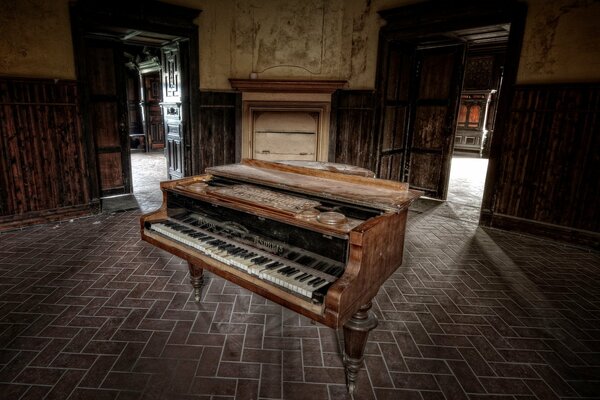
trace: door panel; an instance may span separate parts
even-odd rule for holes
[[[100,170],[100,176],[101,180],[106,186],[111,187],[118,187],[123,186],[123,177],[120,171],[122,167],[120,156],[119,153],[102,153],[98,154],[98,159],[102,167]]]
[[[107,102],[96,101],[93,108],[90,110],[93,129],[96,135],[96,145],[98,149],[118,147],[120,142],[118,117],[119,115],[117,106],[113,101]]]
[[[414,106],[414,120],[410,129],[410,145],[407,151],[409,160],[408,165],[408,181],[412,187],[425,191],[426,195],[440,199],[445,199],[447,194],[450,165],[456,124],[455,123],[461,88],[464,56],[464,44],[430,49],[416,50],[416,59],[415,78],[419,85],[415,91]]]
[[[446,106],[421,106],[416,108],[414,127],[414,131],[420,133],[413,135],[412,150],[423,150],[440,151],[444,143],[443,138],[439,133],[443,130],[448,111]]]
[[[143,82],[145,98],[146,131],[150,149],[161,149],[165,147],[164,128],[162,109],[160,105],[162,101],[161,79],[159,72],[143,74]]]
[[[177,179],[183,177],[185,173],[184,157],[185,149],[185,131],[187,123],[187,113],[184,113],[189,105],[187,102],[187,96],[183,95],[181,86],[183,73],[182,69],[183,65],[182,60],[184,56],[182,49],[177,42],[165,46],[161,49],[162,57],[163,89],[163,111],[166,141],[166,149],[165,153],[167,157],[168,173],[170,179]]]
[[[410,85],[411,71],[414,61],[415,46],[408,44],[392,43],[386,52],[384,78],[380,89],[385,95],[383,101],[381,121],[382,132],[379,145],[378,177],[386,179],[399,180],[404,180],[404,169],[407,147],[407,139],[406,134],[409,121],[411,83]]]
[[[403,154],[399,153],[395,154],[386,155],[381,157],[380,169],[380,173],[388,178],[385,179],[400,181],[402,180],[403,170],[402,166]]]
[[[123,49],[121,43],[109,41],[86,39],[85,59],[88,88],[89,113],[88,118],[90,130],[95,142],[101,193],[102,197],[110,195],[130,193],[131,187],[126,102],[126,96],[123,63]]]
[[[119,46],[117,43],[97,41],[88,40],[87,45],[86,54],[88,58],[87,69],[91,93],[92,96],[98,96],[103,95],[114,96],[117,92],[117,75],[115,69],[116,58],[120,58],[115,53],[115,46]]]

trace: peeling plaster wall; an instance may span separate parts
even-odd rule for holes
[[[301,2],[294,0],[233,0],[226,2],[218,0],[179,0],[178,4],[200,7],[203,11],[199,19],[200,26],[201,88],[207,90],[223,90],[230,89],[228,78],[248,78],[253,71],[261,78],[343,79],[348,81],[352,89],[374,88],[377,57],[378,34],[382,21],[377,14],[377,10],[415,3],[418,0],[309,0]]]
[[[583,82],[600,82],[600,4],[597,0],[528,0],[528,14],[518,76],[518,83]]]
[[[68,0],[0,0],[0,75],[24,77],[45,78],[75,79],[75,70],[70,25]]]
[[[308,0],[301,2],[290,0],[161,0],[169,3],[203,10],[198,19],[200,38],[200,85],[205,90],[230,90],[228,78],[246,78],[254,71],[263,78],[346,79],[352,89],[370,89],[374,87],[377,57],[378,32],[382,22],[376,11],[415,3],[420,0]],[[600,80],[600,3],[596,0],[528,0],[529,10],[517,83],[584,82]],[[0,0],[0,75],[10,76],[75,79],[75,72],[68,6],[69,0]]]
[[[201,87],[205,89],[229,89],[228,77],[247,78],[252,71],[262,78],[346,79],[352,89],[374,88],[376,69],[378,34],[382,22],[376,11],[415,3],[415,0],[311,0],[299,3],[291,0],[232,0],[228,2],[217,0],[204,0],[201,7],[204,11],[200,19]],[[517,83],[537,83],[595,81],[600,80],[600,23],[600,2],[593,0],[528,0],[529,10]],[[322,52],[322,60],[317,59],[319,47]],[[192,0],[187,3],[199,3]]]

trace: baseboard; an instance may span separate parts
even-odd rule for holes
[[[493,213],[487,210],[482,210],[480,221],[480,225],[528,234],[565,242],[576,245],[581,245],[595,249],[600,251],[600,233],[557,225],[501,214]]]
[[[0,217],[0,232],[19,228],[36,224],[41,224],[89,215],[99,213],[100,211],[100,203],[98,199],[88,204],[75,206],[64,207],[13,215],[5,216]]]

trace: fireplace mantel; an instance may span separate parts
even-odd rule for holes
[[[324,162],[328,161],[329,151],[329,133],[332,93],[347,86],[347,81],[339,80],[291,80],[269,79],[230,79],[231,88],[242,92],[242,132],[236,154],[236,158],[254,158],[271,161],[278,160],[319,161]]]
[[[288,80],[266,79],[237,79],[231,78],[229,81],[232,88],[244,92],[260,92],[283,93],[322,93],[331,94],[337,90],[347,87],[347,81],[343,80]]]

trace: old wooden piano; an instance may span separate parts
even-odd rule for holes
[[[207,270],[327,326],[335,329],[344,327],[344,360],[348,389],[354,392],[356,376],[361,365],[369,331],[378,324],[371,309],[371,301],[385,280],[401,265],[408,206],[420,195],[403,183],[255,160],[245,160],[241,163],[208,168],[206,174],[162,183],[163,201],[160,209],[141,217],[141,239],[188,261],[192,285],[198,302],[203,281],[203,270]]]

